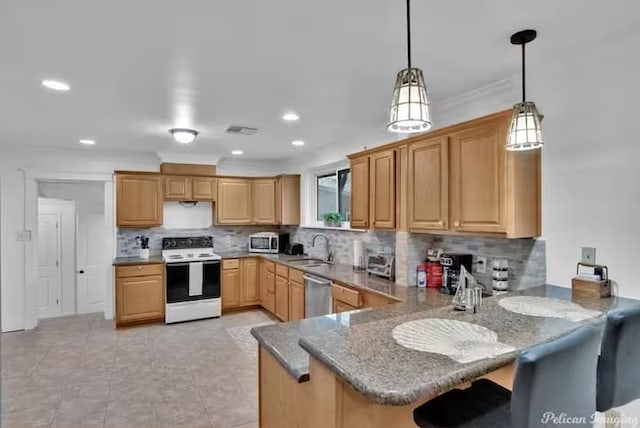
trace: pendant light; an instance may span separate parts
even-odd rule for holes
[[[506,150],[515,151],[520,151],[538,149],[543,146],[543,139],[541,125],[541,115],[539,114],[534,102],[526,101],[525,82],[525,45],[535,39],[537,35],[536,30],[523,30],[512,35],[510,40],[513,45],[521,45],[522,49],[522,102],[514,105],[513,110],[508,141],[506,146]]]
[[[411,60],[410,8],[410,0],[407,0],[406,10],[407,20],[407,45],[408,67],[398,72],[394,88],[390,113],[387,129],[391,132],[400,133],[417,133],[424,132],[430,129],[432,125],[428,95],[424,81],[423,74],[420,69],[412,67]]]

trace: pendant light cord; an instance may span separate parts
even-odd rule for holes
[[[410,0],[407,0],[406,2],[407,4],[406,11],[407,17],[406,15],[407,21],[407,44],[408,64],[408,68],[411,68],[411,40],[410,19]]]
[[[525,43],[522,43],[522,102],[524,103],[526,100],[526,94],[525,89],[526,85],[525,80]]]

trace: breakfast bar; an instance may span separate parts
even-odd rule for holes
[[[358,426],[377,427],[414,427],[413,410],[423,403],[445,392],[480,378],[487,378],[510,390],[518,351],[562,337],[587,323],[601,327],[609,310],[638,304],[637,301],[614,297],[604,299],[572,296],[570,289],[551,286],[541,286],[500,296],[486,298],[479,313],[455,312],[447,298],[432,290],[411,289],[403,302],[388,307],[334,314],[281,325],[258,327],[251,331],[259,343],[260,387],[260,427],[321,427],[342,428]],[[448,337],[452,346],[446,347]]]

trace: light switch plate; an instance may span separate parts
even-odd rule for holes
[[[582,247],[582,263],[595,264],[596,262],[596,248],[592,247]]]
[[[478,256],[476,259],[474,266],[474,272],[480,273],[482,274],[486,274],[487,264],[487,259],[486,257]]]
[[[31,231],[29,230],[21,230],[16,233],[16,241],[19,242],[27,242],[31,240]]]

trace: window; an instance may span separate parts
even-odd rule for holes
[[[342,221],[349,221],[350,217],[350,169],[341,169],[327,173],[316,175],[316,217],[318,221],[323,221],[323,215],[329,213],[340,212],[342,216]]]

